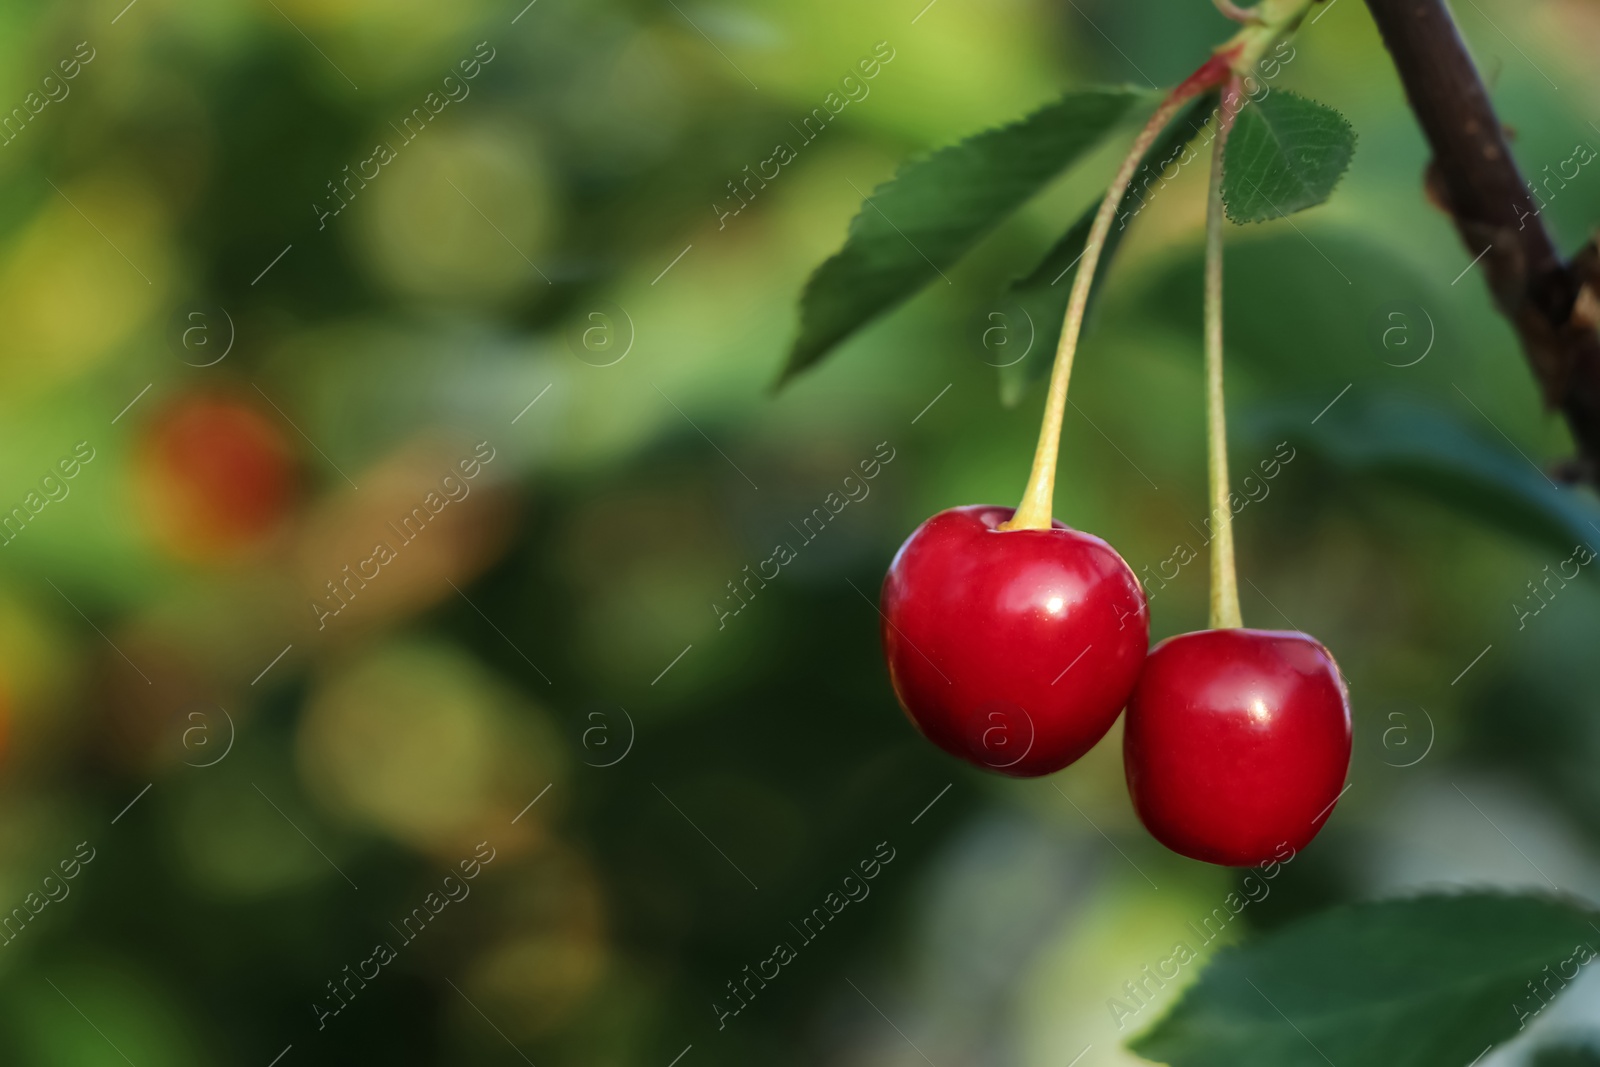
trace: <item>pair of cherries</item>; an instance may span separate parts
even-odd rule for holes
[[[894,689],[909,718],[927,738],[951,754],[985,768],[1021,778],[1053,773],[1078,759],[1100,740],[1126,706],[1124,759],[1127,782],[1138,816],[1154,837],[1179,854],[1217,864],[1251,867],[1311,841],[1343,790],[1352,745],[1348,697],[1335,661],[1322,645],[1304,633],[1228,628],[1181,634],[1148,648],[1148,602],[1131,568],[1104,540],[1054,523],[1051,529],[1000,529],[1014,512],[1004,507],[970,506],[943,511],[922,524],[897,552],[882,590],[882,637]]]

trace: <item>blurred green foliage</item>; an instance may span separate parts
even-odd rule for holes
[[[1038,393],[1003,408],[983,333],[1011,308],[1003,287],[1041,258],[1112,173],[1118,136],[979,244],[955,270],[774,398],[768,390],[797,331],[795,301],[811,268],[839,246],[862,197],[909,157],[1028,113],[1076,86],[1173,84],[1229,31],[1208,3],[773,5],[273,0],[209,4],[15,3],[0,11],[0,106],[30,115],[0,150],[0,506],[28,514],[4,540],[0,584],[0,909],[24,908],[0,942],[0,1062],[36,1065],[274,1063],[514,1064],[909,1063],[1128,1064],[1108,999],[1228,893],[1235,875],[1168,856],[1137,826],[1122,785],[1117,735],[1051,782],[983,778],[922,743],[895,708],[877,649],[876,584],[900,540],[937,508],[1018,497],[1036,432]],[[1229,938],[1350,899],[1463,882],[1600,895],[1593,779],[1596,597],[1587,579],[1541,585],[1590,523],[1588,498],[1548,487],[1541,468],[1570,451],[1446,220],[1422,198],[1423,147],[1362,6],[1341,2],[1304,30],[1277,80],[1348,115],[1362,144],[1336,197],[1293,221],[1229,232],[1229,380],[1238,470],[1291,441],[1297,456],[1238,520],[1246,621],[1313,631],[1340,657],[1357,714],[1353,784],[1327,828]],[[1079,356],[1056,505],[1061,518],[1111,539],[1139,573],[1159,567],[1203,514],[1199,321],[1200,168],[1187,168],[1132,224]],[[1583,6],[1486,3],[1459,11],[1530,175],[1590,140],[1592,14]],[[737,1017],[720,1029],[712,1004],[882,841],[898,858]],[[896,453],[872,486],[720,629],[713,606],[883,441]],[[735,218],[727,186],[773,153],[882,40],[897,57]],[[1600,215],[1600,178],[1586,169],[1551,198],[1543,218],[1572,249]],[[1151,599],[1157,637],[1203,625],[1205,568],[1187,566]],[[497,857],[403,949],[398,928],[486,840]],[[59,866],[83,841],[97,851],[58,901]],[[386,939],[400,951],[375,979],[348,977]],[[382,141],[397,147],[376,176],[342,185]],[[68,482],[51,472],[83,441],[96,455]],[[459,467],[483,441],[496,455],[470,480]],[[1546,589],[1540,614],[1517,625],[1531,581]],[[413,139],[394,129],[419,106],[433,116]],[[318,223],[336,181],[349,208]],[[381,539],[397,558],[362,573]],[[462,80],[481,41],[495,58]],[[61,80],[82,41],[95,57]],[[345,607],[319,629],[315,601]]]

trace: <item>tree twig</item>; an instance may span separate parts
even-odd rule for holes
[[[1497,306],[1515,329],[1548,406],[1561,410],[1581,453],[1576,476],[1593,483],[1600,472],[1600,337],[1595,330],[1594,294],[1584,288],[1591,274],[1564,260],[1539,216],[1543,198],[1534,198],[1518,169],[1484,87],[1443,0],[1366,0],[1434,157],[1426,179],[1430,195],[1451,215],[1470,256],[1479,256]]]

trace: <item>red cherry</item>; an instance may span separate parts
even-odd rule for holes
[[[276,528],[289,510],[294,481],[293,450],[276,423],[253,402],[222,394],[201,393],[182,396],[159,413],[143,438],[139,456],[139,487],[144,514],[160,543],[182,558],[213,559],[232,556],[260,542]]]
[[[1346,689],[1333,658],[1321,644],[1304,633],[1229,628],[1195,632],[1168,638],[1151,650],[1129,704],[1124,737],[1125,774],[1135,807],[1148,831],[1171,850],[1192,858],[1221,865],[1253,866],[1281,856],[1282,845],[1298,851],[1316,835],[1343,790],[1351,752],[1351,721]]]
[[[968,506],[943,511],[923,523],[901,547],[890,566],[882,591],[882,639],[894,689],[908,717],[926,737],[949,753],[985,768],[1021,778],[1051,773],[1078,759],[1106,733],[1128,700],[1148,647],[1148,610],[1145,596],[1128,564],[1103,540],[1054,522],[1053,529],[997,530],[1014,509],[992,506]]]

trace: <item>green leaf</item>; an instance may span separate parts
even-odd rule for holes
[[[1226,147],[1222,193],[1228,217],[1237,223],[1267,221],[1324,203],[1348,167],[1354,151],[1355,133],[1347,120],[1335,109],[1280,89],[1244,107],[1237,117]]]
[[[1526,983],[1550,981],[1547,996],[1560,990],[1600,941],[1593,914],[1564,899],[1479,893],[1347,906],[1325,912],[1240,947],[1223,949],[1167,1016],[1129,1046],[1141,1056],[1177,1067],[1326,1067],[1382,1064],[1386,1067],[1460,1067],[1511,1036],[1542,1004]]]
[[[819,360],[856,329],[914,294],[952,265],[982,237],[1034,195],[1061,170],[1087,153],[1144,94],[1128,89],[1092,88],[1074,91],[1016,123],[986,131],[902,166],[894,178],[876,188],[852,221],[844,247],[814,271],[802,294],[800,331],[780,379],[781,384]]]
[[[1553,550],[1570,551],[1578,542],[1591,543],[1600,535],[1600,508],[1589,495],[1558,487],[1528,459],[1487,436],[1470,432],[1460,422],[1434,408],[1390,396],[1370,401],[1351,396],[1312,426],[1301,417],[1287,416],[1261,421],[1259,431],[1273,437],[1286,436],[1345,473],[1375,476],[1427,497],[1448,508],[1511,535]]]
[[[1013,362],[999,364],[1002,402],[1008,405],[1016,404],[1034,382],[1048,375],[1053,363],[1071,288],[1099,203],[1091,204],[1030,273],[1010,284],[1009,293],[1031,327],[1026,334],[1030,340],[1025,356]],[[1090,310],[1129,223],[1168,179],[1152,190],[1151,185],[1198,134],[1218,102],[1216,93],[1203,94],[1170,124],[1146,152],[1132,178],[1101,255],[1091,291]]]
[[[1600,1067],[1600,1052],[1583,1045],[1562,1045],[1551,1047],[1541,1048],[1532,1061],[1532,1067]]]

